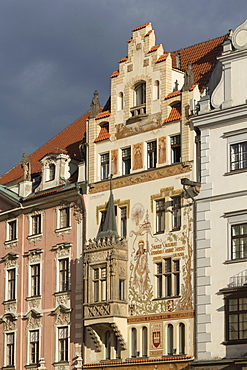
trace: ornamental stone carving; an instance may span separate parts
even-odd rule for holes
[[[40,318],[36,318],[32,316],[31,315],[28,319],[28,321],[27,328],[30,329],[37,329],[41,326],[41,322]]]
[[[60,313],[59,311],[56,317],[56,324],[59,325],[66,325],[70,323],[70,313],[64,313],[60,311]]]
[[[16,321],[10,318],[11,317],[6,317],[4,320],[4,330],[7,331],[15,330],[16,328]]]
[[[15,302],[10,302],[6,301],[5,303],[4,301],[4,312],[7,313],[16,313],[17,305],[17,303]]]
[[[233,33],[232,38],[232,42],[234,47],[238,50],[242,50],[247,49],[247,20],[245,20],[245,22],[238,26]]]
[[[74,209],[74,215],[77,223],[80,224],[82,222],[83,214],[83,209],[81,204],[75,204],[73,205]]]

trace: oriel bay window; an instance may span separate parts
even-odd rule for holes
[[[245,294],[237,295],[231,295],[225,298],[226,316],[226,340],[230,342],[237,342],[241,343],[242,342],[247,343],[247,293],[245,290]]]
[[[247,223],[241,223],[243,224],[232,225],[231,228],[231,259],[238,259],[247,258]]]
[[[106,301],[107,299],[107,272],[106,267],[97,267],[93,268],[93,296],[94,302]]]

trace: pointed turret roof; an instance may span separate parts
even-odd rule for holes
[[[110,195],[107,208],[105,221],[103,226],[103,230],[98,232],[97,239],[96,237],[97,240],[102,238],[115,236],[117,239],[119,236],[117,230],[116,220],[115,213],[114,199],[113,194],[111,189],[110,191]]]

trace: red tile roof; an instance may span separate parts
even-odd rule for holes
[[[42,158],[48,153],[55,153],[57,148],[67,151],[71,158],[78,160],[80,159],[79,145],[84,136],[86,129],[86,121],[90,113],[88,112],[85,114],[70,125],[61,132],[46,143],[29,156],[28,157],[31,163],[31,172],[36,173],[41,171],[41,163],[38,161]],[[0,178],[0,184],[5,184],[11,182],[18,182],[23,180],[23,170],[20,163],[5,174]]]
[[[126,57],[124,57],[121,59],[120,59],[118,63],[121,63],[128,60],[128,59],[127,55]]]
[[[103,128],[102,126],[100,132],[98,136],[94,141],[95,142],[97,142],[105,140],[110,138],[110,136],[109,132],[107,128],[103,126]]]
[[[113,78],[118,76],[119,75],[119,71],[114,71],[111,75],[110,77]]]
[[[175,96],[181,95],[183,93],[180,91],[177,91],[173,92],[169,94],[164,98],[167,99],[171,98]]]
[[[149,25],[150,24],[152,23],[150,22],[145,24],[144,24],[133,29],[132,32],[139,30]]]
[[[128,41],[127,39],[127,43],[129,43],[133,40],[132,36]]]
[[[25,199],[31,199],[41,196],[48,195],[48,194],[57,192],[65,187],[63,186],[65,185],[62,185],[54,189],[43,191],[40,192],[30,196]]]
[[[192,66],[194,74],[194,82],[199,84],[199,89],[202,90],[205,86],[208,81],[209,77],[211,73],[212,69],[216,62],[216,57],[220,55],[222,48],[222,44],[228,35],[225,35],[214,39],[204,42],[182,49],[175,51],[171,53],[173,67],[177,69],[176,62],[176,55],[179,54],[180,56],[180,69],[184,71],[186,70],[188,61],[192,62]]]
[[[160,56],[156,62],[157,63],[161,62],[166,60],[168,56],[168,53],[166,52],[161,56]]]
[[[172,122],[172,121],[181,119],[182,115],[181,117],[181,105],[179,104],[177,104],[173,106],[169,115],[169,116],[165,121],[164,119],[164,123]]]
[[[95,120],[107,117],[111,115],[111,112],[107,111],[106,111],[99,113],[95,118]]]
[[[150,30],[145,36],[146,37],[150,35],[153,31],[154,30]]]
[[[150,53],[155,51],[162,45],[160,44],[155,46],[154,46],[150,49],[148,53]]]

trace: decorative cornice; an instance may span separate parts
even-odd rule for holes
[[[140,173],[127,176],[122,176],[111,180],[112,185],[112,189],[115,189],[147,182],[172,176],[183,174],[191,171],[191,166],[183,166],[181,163],[176,165],[171,165],[164,168],[157,168],[156,170],[148,171],[144,171]],[[108,181],[101,182],[93,184],[95,185],[90,190],[90,194],[106,191],[110,190],[110,182]]]

